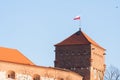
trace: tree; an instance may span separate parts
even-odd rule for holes
[[[107,68],[105,74],[105,80],[120,80],[120,70],[117,68],[113,66],[111,66]]]

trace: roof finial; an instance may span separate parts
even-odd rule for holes
[[[79,28],[79,31],[81,31],[81,28]]]

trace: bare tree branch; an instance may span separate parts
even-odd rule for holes
[[[105,78],[104,76],[105,80],[120,80],[120,70],[117,68],[113,66],[112,66],[108,67],[108,68],[105,73]]]

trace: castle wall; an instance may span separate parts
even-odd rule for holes
[[[91,52],[90,52],[91,50],[90,45],[84,45],[86,44],[82,45],[82,44],[80,45],[68,45],[60,46],[56,46],[56,50],[55,63],[55,67],[58,67],[68,69],[76,72],[83,76],[84,76],[84,80],[89,80],[90,76],[89,77],[90,73],[90,69],[89,71],[90,63]]]
[[[105,55],[105,50],[94,45],[91,45],[91,80],[103,80],[104,73],[105,69],[105,58],[104,53]]]
[[[15,73],[15,79],[12,80],[33,80],[34,73],[35,74],[41,75],[40,76],[40,80],[82,80],[82,77],[79,75],[73,72],[66,70],[49,67],[45,67],[32,65],[27,65],[12,63],[8,62],[0,61],[0,80],[10,80],[6,77],[8,77],[8,72],[10,71],[14,71]]]

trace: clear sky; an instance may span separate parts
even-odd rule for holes
[[[112,64],[120,69],[120,63],[119,65],[120,55],[120,4],[120,0],[0,0],[0,46],[3,47],[13,48],[17,49],[21,52],[37,65],[46,66],[53,66],[54,64],[54,57],[55,53],[54,51],[55,49],[54,44],[55,44],[63,40],[77,31],[78,31],[79,27],[78,25],[78,21],[74,21],[73,18],[78,15],[82,16],[81,17],[82,31],[89,35],[89,36],[107,50],[106,53],[106,64],[108,65]]]

